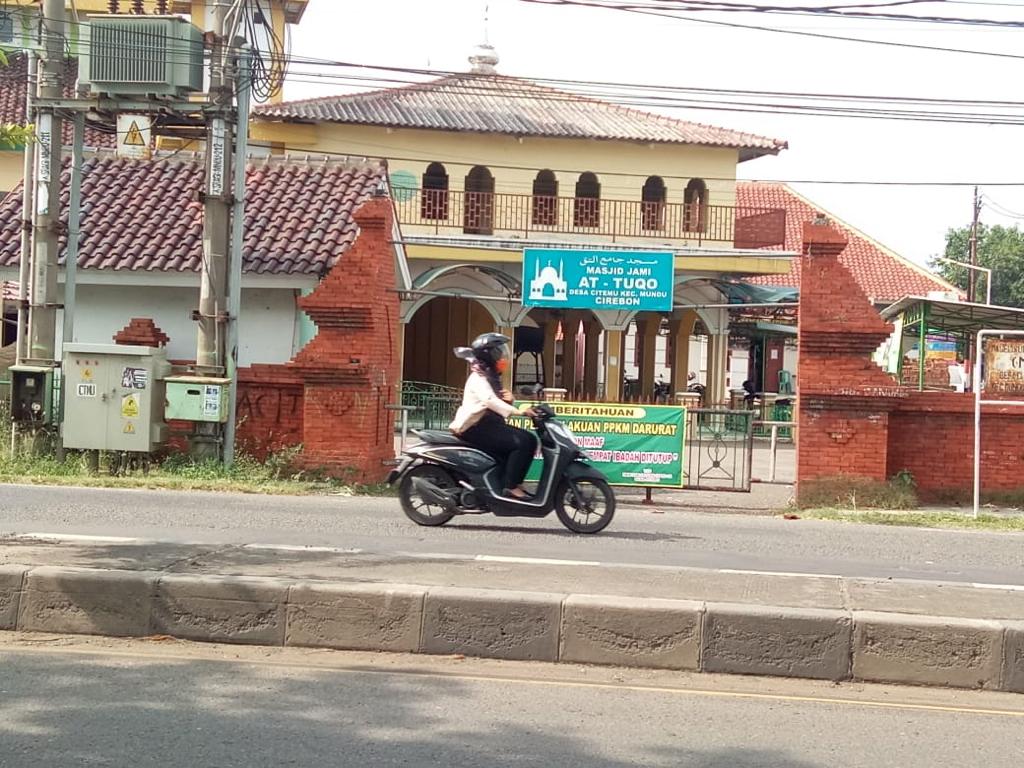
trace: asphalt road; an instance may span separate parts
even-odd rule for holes
[[[1024,534],[927,530],[805,520],[787,521],[777,517],[706,513],[670,508],[621,507],[609,529],[594,537],[573,536],[561,528],[554,516],[544,520],[500,519],[489,516],[466,516],[436,530],[418,527],[406,520],[394,498],[294,497],[16,486],[0,486],[0,534],[68,534],[123,537],[210,544],[254,544],[358,548],[368,552],[467,555],[594,561],[601,563],[671,566],[866,577],[908,578],[1024,586]]]
[[[162,643],[0,635],[0,764],[5,768],[48,766],[249,766],[253,768],[289,766],[553,766],[600,768],[671,766],[678,768],[904,768],[980,765],[992,768],[1018,766],[1024,743],[1024,701],[1020,696],[732,678],[463,660]]]

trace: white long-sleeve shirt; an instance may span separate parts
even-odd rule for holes
[[[501,399],[494,391],[491,385],[483,374],[472,372],[469,376],[465,385],[463,401],[449,427],[454,434],[460,434],[476,424],[488,409],[493,411],[505,418],[517,412],[515,407]]]

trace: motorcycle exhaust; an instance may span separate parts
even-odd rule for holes
[[[422,478],[413,477],[412,481],[412,485],[417,494],[428,503],[440,505],[447,511],[455,511],[456,504],[453,496],[434,484]]]

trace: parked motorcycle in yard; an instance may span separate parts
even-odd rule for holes
[[[577,445],[571,431],[560,422],[548,404],[534,406],[533,425],[540,441],[543,467],[535,495],[523,499],[502,495],[502,468],[492,456],[462,441],[450,432],[430,430],[413,431],[424,441],[405,450],[397,468],[388,475],[388,484],[398,484],[400,501],[407,518],[420,525],[437,526],[445,524],[457,515],[491,513],[500,517],[544,517],[554,511],[563,526],[576,533],[592,534],[603,530],[612,520],[616,505],[615,495],[605,476],[587,462],[587,456]]]

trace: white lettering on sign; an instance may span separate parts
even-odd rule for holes
[[[37,181],[36,192],[36,212],[40,215],[48,215],[50,211],[49,188],[52,178],[52,159],[51,154],[53,142],[53,115],[44,111],[38,115],[36,127],[36,139],[38,146],[36,150],[36,177]]]
[[[52,139],[52,114],[44,112],[39,114],[36,129],[36,139],[39,146],[37,152],[37,177],[40,181],[47,182],[51,181],[52,168],[51,163]]]
[[[210,171],[208,187],[208,194],[212,196],[220,196],[224,193],[226,170],[226,133],[225,122],[221,117],[213,120],[212,131],[212,139],[210,149]]]

